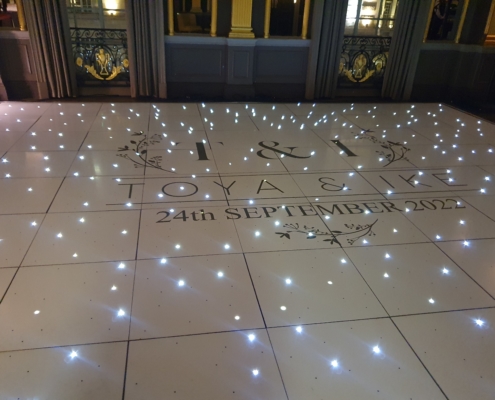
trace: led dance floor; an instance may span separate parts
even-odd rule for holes
[[[0,399],[154,400],[231,399],[349,400],[366,399],[495,399],[495,125],[441,104],[413,104],[77,103],[3,103],[0,107]]]

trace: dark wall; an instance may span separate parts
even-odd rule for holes
[[[34,61],[28,32],[14,31],[4,31],[0,33],[0,74],[9,100],[16,100],[30,98],[39,98],[39,95],[35,65]]]
[[[253,32],[257,38],[264,38],[264,29],[265,7],[265,0],[253,0],[253,5],[252,22]]]
[[[416,72],[412,96],[414,100],[429,101],[472,101],[479,102],[493,101],[493,93],[495,89],[495,48],[470,45],[440,44],[424,44],[420,54]]]
[[[253,39],[235,39],[199,37],[177,37],[166,37],[167,82],[169,98],[191,98],[198,97],[207,98],[244,99],[262,97],[268,97],[272,99],[300,99],[304,97],[309,47],[309,41],[297,40]]]
[[[467,44],[483,44],[485,38],[484,31],[491,5],[491,0],[471,0],[469,5],[460,39],[460,43]]]
[[[217,32],[217,36],[222,37],[227,37],[230,31],[231,24],[232,4],[232,0],[218,0],[218,9]]]

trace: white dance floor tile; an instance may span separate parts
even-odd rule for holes
[[[300,399],[492,399],[495,379],[491,366],[495,301],[494,269],[495,211],[495,124],[442,104],[378,103],[88,103],[71,101],[46,103],[0,102],[0,371],[0,393],[8,398],[93,399]]]

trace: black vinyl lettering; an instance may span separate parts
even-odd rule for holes
[[[433,203],[438,202],[440,202],[442,206],[441,209],[442,210],[450,210],[453,208],[451,207],[446,208],[445,206],[445,202],[443,200],[437,199],[433,199],[432,201]]]
[[[211,217],[210,218],[210,220],[215,220],[213,213],[209,212],[205,212],[204,209],[202,209],[200,210],[201,216],[203,221],[207,220],[207,216]]]
[[[357,156],[357,155],[353,153],[353,152],[340,142],[340,140],[332,140],[332,142],[338,146],[346,155],[350,157],[354,157]]]
[[[263,190],[277,190],[282,193],[284,193],[284,192],[269,182],[265,180],[261,180],[257,193],[258,194]],[[262,188],[262,187],[265,183],[271,186],[273,188]]]
[[[322,183],[321,188],[326,191],[342,191],[347,186],[344,184],[341,186],[330,183],[323,181],[325,179],[329,179],[333,181],[335,181],[335,179],[328,177],[321,177],[320,179],[319,177],[319,182]],[[327,186],[332,186],[336,188],[338,189],[328,189],[324,187]],[[350,190],[348,187],[347,190]]]
[[[132,196],[133,186],[136,185],[144,185],[144,183],[125,183],[123,184],[119,184],[119,186],[124,186],[128,185],[129,187],[129,191],[128,196],[129,200]]]
[[[384,181],[393,189],[395,188],[392,184],[387,181],[384,177],[380,175],[380,178]]]
[[[397,211],[401,212],[403,210],[398,209],[394,204],[395,203],[387,202],[380,202],[385,209],[389,212]]]
[[[256,207],[247,207],[243,208],[244,212],[245,212],[246,218],[260,218],[263,216],[259,215],[255,217],[251,216],[251,213],[253,213],[257,215],[258,212]]]
[[[289,217],[292,217],[293,215],[290,211],[289,207],[290,208],[294,208],[294,206],[281,206],[277,207],[280,208],[284,209],[287,213]]]
[[[383,213],[384,211],[379,209],[374,202],[372,203],[362,203],[364,207],[366,207],[368,211],[369,211],[372,213]]]
[[[326,215],[325,212],[329,214],[334,215],[336,209],[338,211],[340,215],[343,215],[344,213],[339,207],[339,205],[333,203],[331,211],[326,208],[322,206],[318,205],[316,206],[322,214],[322,215]]]
[[[173,217],[173,219],[179,219],[185,222],[189,217],[186,216],[186,214],[185,210],[184,210],[180,212]]]
[[[421,200],[420,203],[422,206],[429,210],[436,210],[436,205],[431,202],[427,200]]]
[[[424,208],[418,208],[418,204],[414,201],[406,201],[405,204],[408,205],[406,204],[410,203],[414,204],[414,207],[413,211],[424,211]]]
[[[168,218],[170,215],[170,213],[166,211],[160,211],[156,213],[158,214],[156,215],[161,214],[165,214],[165,216],[161,219],[156,222],[158,223],[170,222],[172,221],[167,221],[166,218]]]
[[[213,182],[218,185],[224,189],[227,193],[229,195],[231,195],[230,190],[230,189],[236,182],[237,181],[232,182],[228,187],[222,186],[224,185],[215,181]]]
[[[198,155],[198,160],[202,161],[203,160],[209,160],[207,156],[205,147],[203,142],[197,142],[196,144]]]
[[[447,201],[451,201],[455,202],[456,206],[455,209],[463,209],[467,208],[464,206],[460,206],[462,205],[458,204],[457,200],[453,199],[446,199],[446,203]]]
[[[298,206],[298,207],[301,211],[304,217],[305,216],[313,216],[318,215],[314,209],[313,207],[309,206]],[[308,212],[310,211],[315,213],[313,214],[309,214],[305,213],[308,211]],[[309,207],[309,209],[304,209],[304,207]]]
[[[225,210],[226,214],[229,214],[229,215],[227,215],[227,219],[240,219],[242,215],[237,212],[239,210],[236,208],[229,208]],[[235,218],[228,216],[230,215],[231,215],[235,216]],[[232,211],[233,210],[235,211]]]
[[[350,203],[348,204],[343,204],[344,207],[348,210],[349,214],[360,214],[364,213],[364,209],[360,208],[358,204]],[[359,212],[354,212],[354,211],[358,211]]]
[[[466,184],[450,184],[449,181],[450,176],[446,173],[432,173],[431,175],[438,179],[439,180],[443,183],[448,186],[469,186]],[[439,174],[440,176],[444,175],[445,176],[444,178],[440,177],[439,178]]]
[[[188,182],[172,182],[167,184],[162,187],[162,192],[166,195],[172,197],[188,197],[193,195],[197,193],[198,192],[198,188],[195,184]],[[176,195],[170,194],[165,191],[165,187],[166,188],[171,185],[190,185],[194,187],[194,192],[189,194],[181,195]]]
[[[270,213],[274,213],[277,212],[277,208],[273,207],[262,207],[262,208],[264,212],[266,217],[269,218],[271,217]]]

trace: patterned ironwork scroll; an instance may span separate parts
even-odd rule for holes
[[[339,71],[339,87],[354,85],[360,85],[366,82],[371,86],[381,86],[387,62],[390,45],[391,41],[391,37],[345,36],[342,49]]]
[[[98,82],[103,85],[129,85],[129,64],[127,46],[127,35],[126,30],[114,29],[99,29],[71,28],[71,37],[73,56],[76,67],[78,86],[93,85]]]

